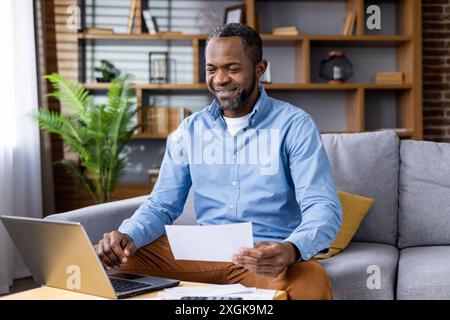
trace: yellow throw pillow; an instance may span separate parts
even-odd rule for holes
[[[338,191],[338,193],[343,211],[342,226],[335,240],[330,247],[327,254],[319,254],[314,257],[317,259],[325,259],[334,256],[342,251],[347,247],[360,225],[360,224],[374,202],[374,199],[357,195],[342,191]]]

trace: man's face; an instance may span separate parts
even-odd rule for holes
[[[254,64],[244,51],[244,47],[242,41],[239,37],[223,37],[210,40],[206,49],[205,57],[206,61],[206,80],[209,90],[214,96],[223,110],[233,111],[240,107],[249,98],[255,87],[257,79]]]

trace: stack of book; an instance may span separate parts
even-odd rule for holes
[[[288,26],[284,27],[280,27],[274,28],[272,30],[272,34],[277,35],[297,35],[299,34],[299,30],[294,26]]]
[[[165,135],[169,134],[177,129],[182,120],[189,115],[189,110],[185,108],[163,108],[151,107],[146,109],[147,126],[145,129],[146,132],[150,134]]]
[[[375,78],[375,82],[379,84],[402,84],[404,79],[403,73],[401,72],[380,72],[376,74]]]
[[[86,28],[85,27],[84,34],[89,35],[107,35],[114,34],[114,30],[109,28]]]
[[[349,36],[353,34],[354,27],[356,18],[356,12],[354,11],[349,11],[346,16],[343,26],[341,34],[347,36]]]

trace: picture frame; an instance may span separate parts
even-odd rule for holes
[[[241,4],[243,5],[237,5],[225,8],[224,19],[224,24],[233,23],[239,23],[244,24],[246,21],[245,17],[246,13],[245,8],[245,4]]]
[[[149,52],[149,83],[170,83],[170,69],[169,52]]]

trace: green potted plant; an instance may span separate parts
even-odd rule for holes
[[[107,60],[102,59],[101,61],[100,59],[100,67],[95,67],[95,71],[100,73],[102,76],[96,78],[97,82],[111,82],[112,80],[120,75],[120,70],[115,67],[113,63]]]
[[[70,111],[70,116],[51,111],[46,108],[39,108],[38,113],[32,116],[38,121],[41,130],[56,134],[62,138],[66,145],[78,155],[79,161],[63,159],[57,162],[65,166],[67,170],[75,176],[81,185],[85,187],[96,203],[101,203],[111,201],[112,195],[126,161],[126,156],[122,151],[134,132],[140,126],[135,124],[136,109],[131,101],[131,93],[128,76],[114,78],[108,92],[108,99],[106,104],[94,104],[92,95],[78,83],[73,82],[58,74],[54,73],[44,77],[50,81],[55,91],[48,95],[54,97]]]

